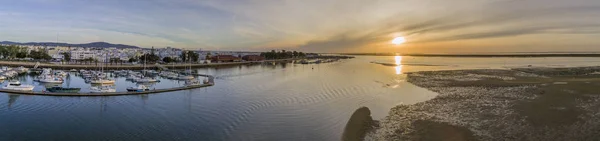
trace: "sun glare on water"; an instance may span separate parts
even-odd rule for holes
[[[392,44],[398,45],[402,44],[406,42],[406,39],[403,37],[397,37],[392,40]]]
[[[394,61],[395,59],[396,68],[395,66],[396,74],[402,74],[402,56],[395,56]]]

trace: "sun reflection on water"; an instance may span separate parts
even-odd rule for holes
[[[398,74],[402,74],[402,63],[401,65],[402,60],[402,56],[395,56],[395,60],[396,68],[395,66],[396,74],[400,75]]]

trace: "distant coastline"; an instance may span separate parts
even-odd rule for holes
[[[342,55],[346,55],[367,56],[406,56],[427,57],[600,57],[600,53],[512,53],[490,54],[406,54],[384,53],[339,53]]]

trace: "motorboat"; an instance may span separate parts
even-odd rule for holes
[[[159,82],[159,80],[153,78],[147,77],[143,77],[145,78],[136,79],[135,81],[139,83],[146,83]]]
[[[115,83],[115,81],[111,79],[94,79],[89,83],[96,84],[111,84]]]
[[[7,77],[3,75],[0,75],[0,80],[4,80],[8,78]]]
[[[71,69],[70,72],[77,72],[77,70],[75,69]]]
[[[147,86],[143,85],[138,85],[135,87],[130,87],[126,88],[128,92],[129,91],[132,92],[136,92],[149,91],[150,90]]]
[[[48,76],[41,79],[38,79],[39,82],[46,83],[62,83],[65,81],[61,78],[57,77]]]
[[[167,78],[172,79],[176,79],[180,76],[174,73],[165,77],[167,77]]]
[[[18,81],[11,81],[2,88],[4,89],[12,90],[25,91],[32,91],[34,88],[34,86],[30,85],[23,85]]]
[[[186,80],[185,83],[186,86],[194,86],[201,85],[201,83],[196,79],[188,79],[190,80]]]
[[[140,76],[131,74],[132,75],[127,76],[126,79],[127,80],[133,80],[140,79]]]
[[[194,76],[190,75],[181,75],[176,79],[183,80],[187,80],[194,79]]]
[[[95,87],[91,87],[90,90],[91,93],[103,93],[112,92],[116,92],[116,89],[110,86],[93,86]]]
[[[56,86],[52,86],[54,87],[47,87],[46,90],[50,92],[65,93],[77,93],[82,89],[80,88],[68,88]]]

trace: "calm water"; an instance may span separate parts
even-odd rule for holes
[[[354,110],[362,106],[368,106],[372,111],[375,119],[383,118],[393,106],[400,104],[411,104],[433,98],[437,94],[412,85],[404,81],[406,76],[402,73],[417,71],[482,68],[503,68],[532,66],[586,66],[600,64],[600,58],[470,58],[357,56],[357,58],[333,63],[306,65],[286,63],[263,65],[254,65],[220,68],[198,69],[199,72],[216,76],[216,85],[212,87],[149,95],[106,97],[66,97],[24,96],[5,94],[0,94],[0,140],[181,140],[339,140],[346,122]],[[84,84],[80,78],[72,76],[64,86],[89,88],[89,84]],[[153,86],[159,88],[176,86],[182,83],[177,81],[164,80]],[[119,89],[134,85],[119,78],[117,84]],[[404,65],[401,66],[388,66],[371,63],[372,61]],[[30,77],[22,77],[21,80],[32,83]]]

